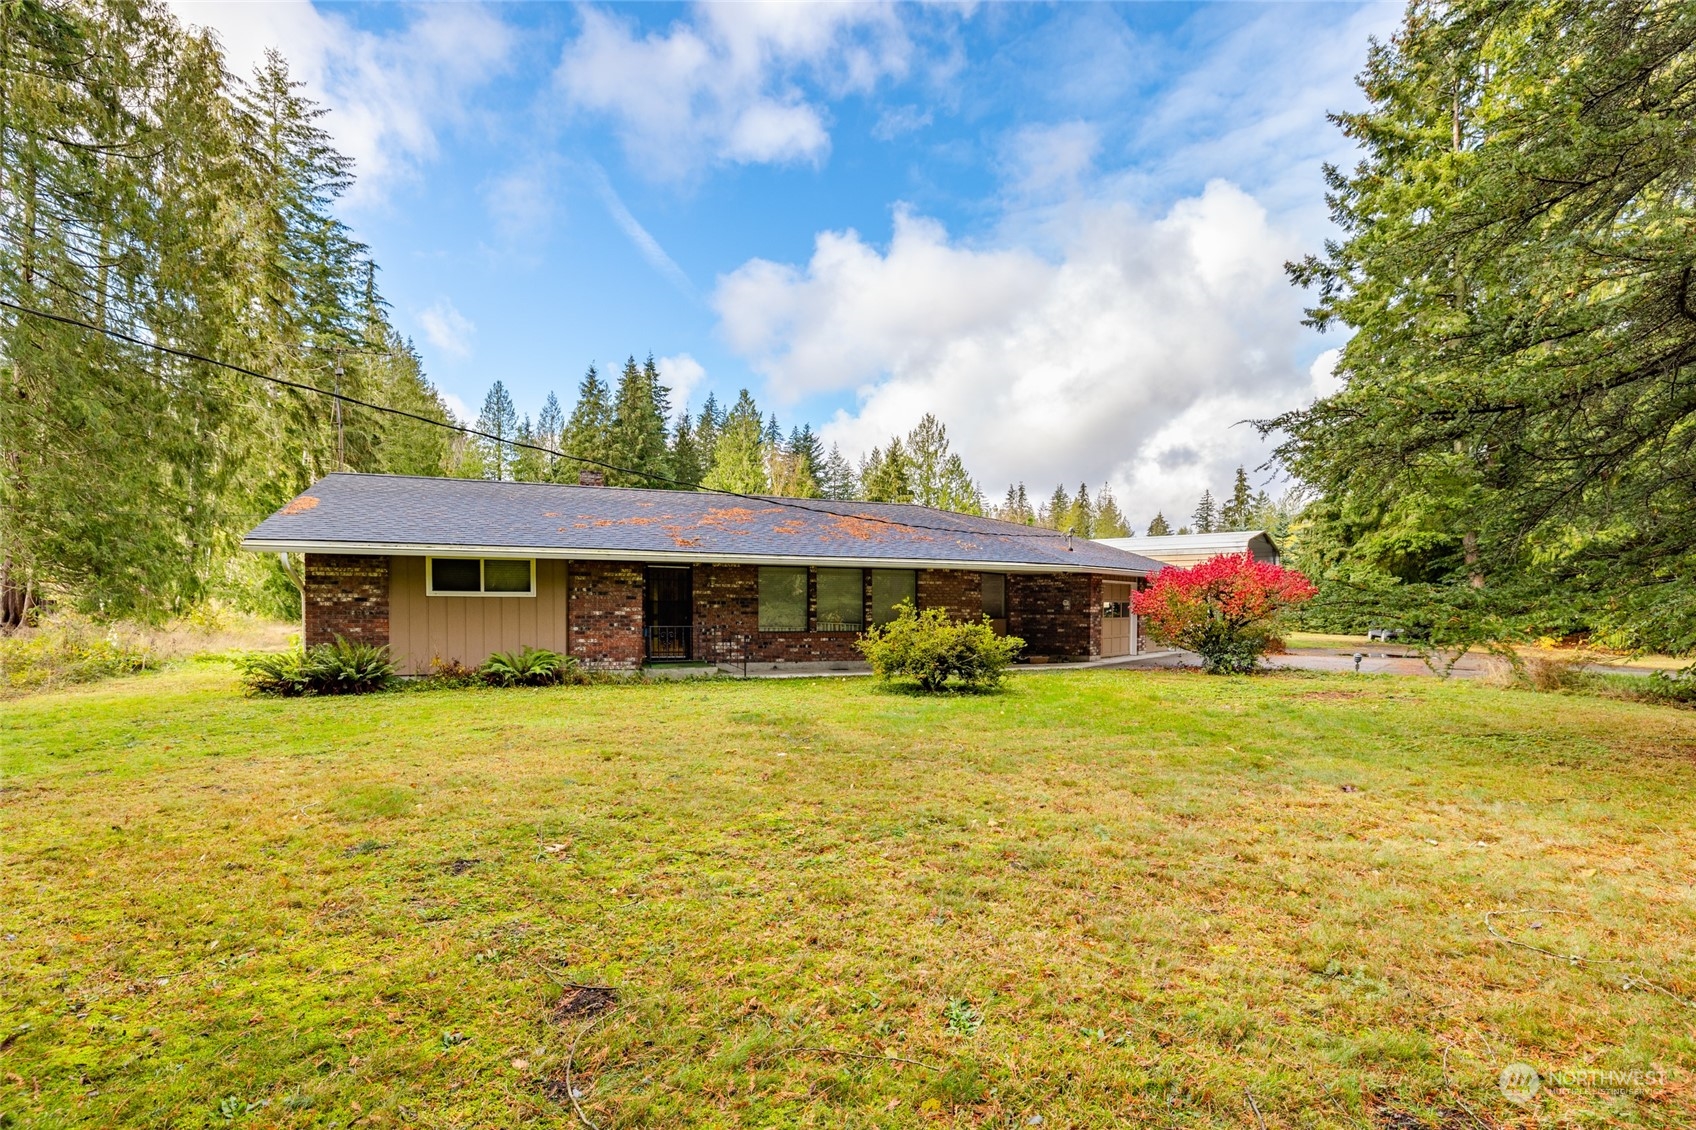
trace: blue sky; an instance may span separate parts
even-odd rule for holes
[[[276,46],[330,113],[326,122],[360,175],[343,216],[372,248],[396,319],[451,402],[474,414],[491,381],[501,378],[528,412],[553,389],[568,408],[583,369],[653,352],[689,409],[747,386],[786,425],[810,420],[853,456],[934,410],[993,499],[1014,479],[1045,495],[1057,481],[1110,483],[1133,519],[1188,513],[1203,487],[1224,488],[1237,463],[1262,463],[1266,447],[1239,421],[1296,406],[1328,387],[1331,341],[1300,328],[1301,295],[1285,282],[1280,265],[1328,236],[1320,163],[1351,159],[1325,112],[1360,105],[1353,83],[1372,35],[1388,36],[1401,14],[1397,4],[719,5],[234,4],[181,0],[183,19],[217,29],[239,71]]]

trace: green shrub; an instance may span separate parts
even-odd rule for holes
[[[494,652],[478,671],[478,675],[484,682],[494,686],[538,686],[555,685],[564,681],[576,672],[576,660],[547,649],[526,646],[519,652]]]
[[[996,636],[987,617],[977,622],[951,620],[943,608],[931,608],[918,613],[909,601],[896,606],[896,619],[883,626],[870,628],[856,644],[880,679],[912,678],[924,692],[943,690],[952,679],[969,688],[987,688],[996,685],[1025,643],[1021,638]]]
[[[14,635],[0,636],[0,686],[9,691],[30,691],[61,685],[91,682],[114,676],[133,674],[158,667],[163,660],[153,647],[135,632],[117,625],[99,627],[78,617],[63,616]]]
[[[386,689],[395,682],[394,666],[387,647],[356,642],[337,635],[332,643],[318,645],[306,650],[250,655],[242,660],[243,682],[253,693],[271,696],[336,695],[369,693]]]

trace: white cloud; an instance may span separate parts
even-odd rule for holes
[[[707,373],[703,366],[687,352],[657,359],[656,366],[664,383],[670,390],[670,398],[673,411],[680,413],[687,410],[691,397],[704,386]]]
[[[502,69],[516,40],[511,30],[485,6],[436,3],[412,8],[412,18],[396,30],[380,33],[358,29],[347,18],[309,3],[238,3],[227,0],[171,0],[171,8],[187,23],[213,28],[225,48],[230,69],[245,78],[273,47],[287,59],[292,75],[306,83],[306,94],[333,110],[323,121],[340,149],[355,160],[357,179],[349,201],[356,203],[380,200],[393,182],[415,175],[421,165],[438,155],[438,129],[466,118],[470,94]]]
[[[869,90],[886,77],[906,74],[912,45],[894,8],[884,4],[770,4],[702,4],[665,31],[641,35],[631,24],[598,8],[584,8],[582,32],[565,47],[554,82],[570,107],[610,117],[633,164],[660,178],[683,177],[713,163],[822,163],[830,148],[826,109],[802,88],[803,77],[834,98]]]
[[[1062,191],[1073,191],[1094,172],[1095,160],[1101,144],[1100,128],[1093,123],[1075,120],[1051,125],[1027,126],[1013,132],[1003,143],[1002,163],[1005,175],[1016,193],[1026,196],[1047,196]]]
[[[692,298],[696,296],[695,288],[686,274],[651,234],[632,214],[613,188],[603,169],[596,165],[590,165],[590,175],[611,217],[648,263],[682,293]]]
[[[418,322],[425,340],[449,356],[462,359],[471,356],[471,339],[475,332],[475,325],[458,310],[448,298],[442,298],[418,313]]]
[[[927,410],[943,418],[963,455],[994,495],[1013,479],[1046,493],[1054,482],[1111,481],[1130,514],[1144,521],[1156,509],[1188,511],[1203,482],[1224,486],[1237,463],[1259,463],[1263,446],[1252,430],[1235,422],[1286,408],[1306,394],[1311,378],[1295,357],[1302,347],[1300,299],[1285,280],[1280,264],[1299,248],[1252,197],[1218,180],[1153,219],[1120,204],[1079,204],[1067,212],[1062,250],[1053,260],[1020,249],[974,248],[951,240],[939,224],[898,210],[893,240],[882,253],[853,232],[821,233],[804,268],[754,259],[721,280],[712,298],[728,343],[764,376],[779,398],[854,388],[859,405],[828,423],[825,437],[857,452],[907,429]]]
[[[497,234],[509,248],[536,247],[547,232],[555,215],[558,197],[553,172],[546,162],[537,161],[526,164],[489,179],[482,187],[484,203]]]
[[[933,120],[933,112],[928,109],[921,111],[917,106],[905,105],[884,109],[870,132],[874,139],[887,142],[906,134],[916,132],[929,126]]]

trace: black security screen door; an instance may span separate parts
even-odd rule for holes
[[[646,578],[645,620],[646,654],[649,659],[686,660],[692,658],[692,570],[689,566],[675,567],[648,566]]]

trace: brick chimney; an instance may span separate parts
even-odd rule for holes
[[[586,486],[606,486],[604,473],[597,471],[581,470],[578,477],[579,485]]]

